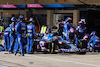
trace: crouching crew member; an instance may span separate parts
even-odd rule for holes
[[[30,18],[29,20],[29,24],[27,26],[27,35],[26,33],[27,39],[27,46],[26,50],[28,54],[32,53],[32,47],[34,43],[34,36],[36,36],[35,27],[36,26],[32,24],[33,22],[33,18]]]
[[[100,49],[100,45],[99,47],[100,42],[100,38],[98,37],[96,32],[94,30],[91,34],[91,37],[88,43],[88,47],[87,48],[90,49],[89,47],[90,47],[94,48],[92,50],[94,53],[94,49]],[[97,46],[96,47],[96,45],[97,45]]]
[[[73,42],[75,38],[75,28],[73,27],[72,26],[68,32],[68,41]]]

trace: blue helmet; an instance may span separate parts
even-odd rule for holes
[[[12,16],[11,21],[16,21],[15,17],[13,17]]]
[[[24,19],[24,17],[25,16],[21,15],[19,17],[20,21],[22,19]]]
[[[75,29],[75,27],[71,27],[70,29]]]
[[[95,31],[91,31],[93,32],[89,35],[96,35],[96,32]]]
[[[74,33],[75,29],[74,27],[71,27],[70,30],[71,33]]]
[[[30,17],[29,22],[33,22],[33,18],[31,18]]]
[[[89,36],[89,34],[86,34],[86,36]]]

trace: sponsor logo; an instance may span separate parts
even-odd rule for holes
[[[22,23],[22,26],[26,26],[26,24],[24,23]]]
[[[36,5],[30,5],[30,7],[36,7]]]
[[[23,27],[20,29],[24,30],[27,29]]]
[[[4,5],[4,7],[12,7],[9,5]]]
[[[100,45],[95,45],[95,47],[100,47]]]
[[[8,34],[8,32],[7,32],[3,34]]]
[[[32,29],[32,27],[30,26],[28,26],[28,29]]]
[[[32,30],[28,30],[28,32],[32,32]]]
[[[100,40],[95,40],[96,42],[100,42]]]

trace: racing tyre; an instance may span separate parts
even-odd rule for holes
[[[100,52],[100,49],[98,49],[98,52]]]
[[[53,43],[52,42],[51,47],[50,53],[53,54],[57,54],[58,52],[59,46],[57,44]]]
[[[55,46],[57,46],[53,43],[51,43],[50,46],[50,54],[56,54],[59,53],[55,51]]]
[[[59,46],[57,45],[55,45],[55,53],[56,55],[59,51],[58,52]]]
[[[50,43],[50,53],[53,54],[54,52],[54,43]]]

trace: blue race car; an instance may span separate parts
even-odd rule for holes
[[[77,47],[76,46],[76,45],[68,41],[64,40],[63,39],[61,36],[58,36],[52,33],[50,33],[45,36],[43,36],[39,43],[39,45],[37,45],[37,49],[39,49],[44,52],[54,53],[61,52],[70,52],[81,53],[85,54],[86,53],[86,49],[85,48]]]

